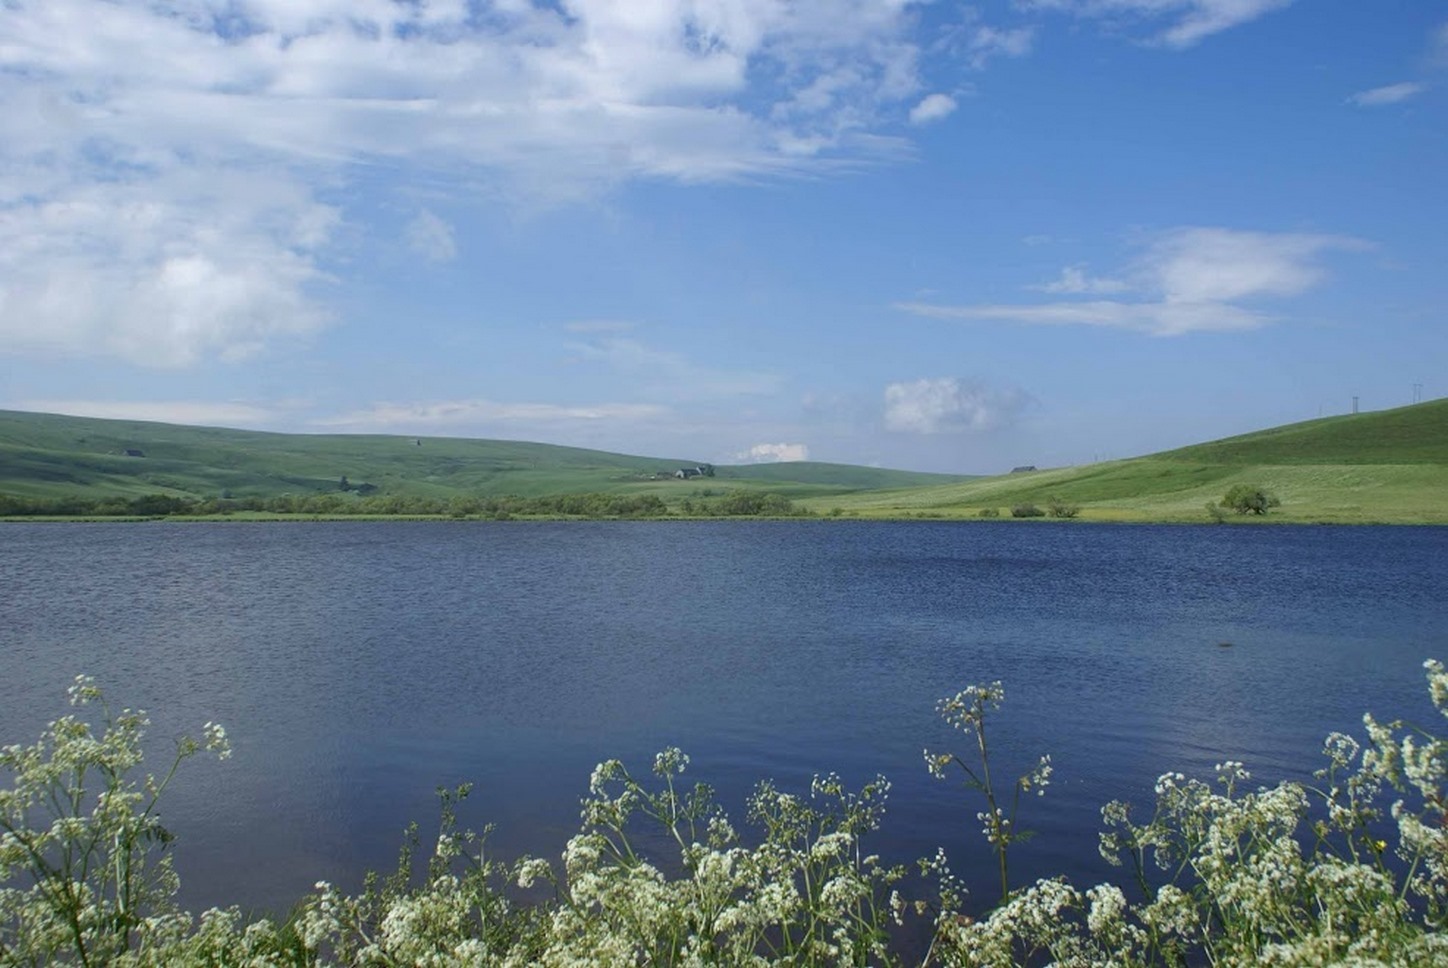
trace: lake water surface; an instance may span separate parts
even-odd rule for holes
[[[239,903],[283,910],[320,878],[357,889],[364,869],[389,866],[407,820],[436,821],[435,787],[475,780],[464,821],[497,823],[496,850],[559,855],[594,763],[615,756],[645,773],[654,751],[676,744],[693,756],[692,775],[712,783],[740,827],[748,790],[762,777],[802,790],[815,772],[836,771],[856,786],[883,772],[895,783],[878,851],[903,860],[943,848],[987,900],[991,871],[970,798],[925,774],[921,748],[967,748],[936,719],[934,701],[969,683],[1003,679],[1008,702],[992,726],[1000,770],[1022,770],[1049,752],[1058,772],[1046,798],[1026,804],[1021,824],[1038,832],[1014,864],[1022,878],[1066,872],[1085,884],[1110,875],[1094,851],[1100,804],[1116,796],[1148,804],[1154,777],[1168,769],[1203,775],[1224,758],[1243,760],[1263,782],[1309,773],[1328,730],[1357,730],[1363,712],[1428,717],[1421,660],[1448,655],[1448,529],[806,521],[802,522],[548,523],[11,524],[0,527],[0,742],[30,742],[64,707],[65,686],[78,671],[98,677],[113,702],[151,710],[158,749],[211,718],[227,725],[236,753],[227,763],[193,761],[179,778],[164,817],[175,832],[186,904]]]

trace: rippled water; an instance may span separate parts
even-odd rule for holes
[[[614,755],[643,769],[658,747],[679,744],[741,822],[744,796],[758,778],[803,787],[814,772],[834,770],[856,784],[883,772],[896,784],[878,849],[893,857],[922,856],[942,844],[987,896],[990,871],[974,818],[977,804],[925,775],[920,749],[950,744],[933,702],[970,682],[1004,679],[1008,704],[992,725],[1001,769],[1022,768],[1047,751],[1057,764],[1056,785],[1021,820],[1039,832],[1015,862],[1022,877],[1063,872],[1090,883],[1108,872],[1094,851],[1099,805],[1114,796],[1147,801],[1154,776],[1168,769],[1203,772],[1223,758],[1243,759],[1263,781],[1306,773],[1327,730],[1354,728],[1367,708],[1389,715],[1426,713],[1420,661],[1448,653],[1448,528],[1096,526],[1074,523],[829,522],[4,525],[0,537],[0,742],[30,741],[63,708],[64,686],[80,670],[97,676],[115,702],[151,709],[158,746],[212,718],[227,725],[237,752],[224,764],[194,762],[180,777],[169,811],[188,905],[236,902],[282,910],[322,877],[355,889],[365,868],[388,866],[407,820],[434,821],[436,786],[476,780],[464,820],[498,823],[498,851],[556,854],[577,822],[577,804],[593,764]]]

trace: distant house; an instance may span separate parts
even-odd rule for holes
[[[710,464],[703,464],[698,466],[681,468],[676,471],[673,476],[677,479],[688,479],[696,477],[714,477],[714,467]]]
[[[1033,472],[1037,470],[1036,465],[1023,465],[1015,467],[1011,470],[1011,473],[1020,473]]]
[[[141,458],[145,456],[141,450],[137,449],[126,449],[123,456]]]

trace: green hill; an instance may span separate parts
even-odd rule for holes
[[[660,459],[527,442],[382,435],[299,435],[0,410],[0,494],[31,498],[135,496],[160,493],[182,497],[269,497],[338,492],[344,477],[351,488],[364,487],[369,493],[436,498],[513,495],[526,497],[578,493],[657,494],[666,499],[688,496],[702,487],[771,490],[789,497],[837,495],[865,488],[896,487],[959,481],[961,477],[814,463],[720,467],[717,481],[702,477],[682,482],[671,477],[680,468],[698,466],[696,459]]]
[[[1153,455],[1157,459],[1224,464],[1448,464],[1448,398],[1391,410],[1331,417],[1293,424]]]
[[[1260,486],[1274,493],[1282,503],[1267,520],[1338,523],[1448,523],[1448,398],[1392,410],[1321,419],[1284,426],[1128,460],[983,478],[959,484],[853,495],[826,502],[809,502],[815,510],[833,509],[859,516],[977,517],[984,508],[1008,517],[1011,508],[1029,503],[1044,508],[1052,499],[1078,506],[1083,519],[1127,521],[1208,521],[1207,502],[1217,502],[1235,483]]]

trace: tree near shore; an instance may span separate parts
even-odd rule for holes
[[[1221,506],[1243,514],[1265,515],[1269,509],[1280,506],[1278,498],[1258,485],[1238,484],[1231,487],[1224,496],[1221,502]]]

